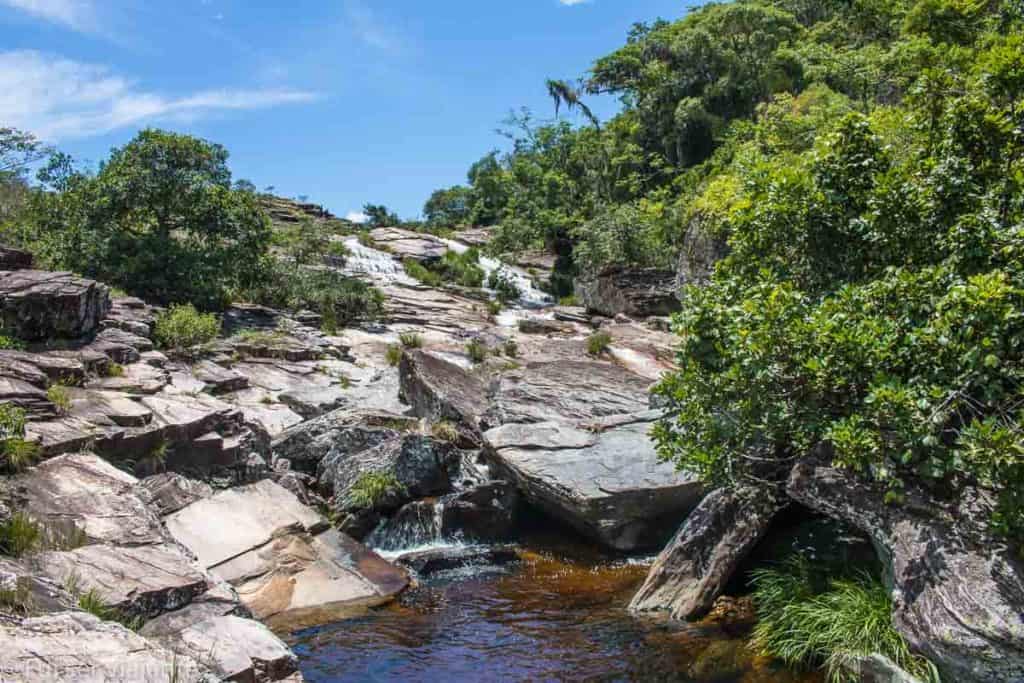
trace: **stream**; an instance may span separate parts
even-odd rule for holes
[[[634,617],[626,609],[630,598],[646,576],[651,558],[629,559],[603,554],[572,539],[568,531],[532,529],[519,542],[520,561],[504,567],[482,566],[449,570],[425,577],[393,603],[351,620],[295,633],[289,642],[299,656],[302,672],[309,683],[345,681],[547,681],[636,680],[738,683],[816,683],[822,679],[818,674],[796,674],[751,654],[746,647],[750,624],[734,623],[728,618],[693,625],[671,626],[662,620]]]
[[[487,563],[418,575],[413,586],[392,603],[347,620],[293,633],[287,639],[299,658],[302,675],[311,683],[346,681],[542,681],[637,680],[738,683],[819,683],[822,679],[818,673],[796,674],[753,654],[747,646],[751,624],[749,609],[737,608],[695,625],[670,624],[664,619],[633,616],[626,607],[646,576],[653,558],[630,558],[606,553],[546,519],[528,519],[514,545],[520,560],[501,566]],[[424,549],[457,553],[468,550],[458,540],[443,536],[441,518],[445,498],[422,502],[417,513],[398,523],[379,527],[365,541],[389,560]],[[551,297],[538,289],[526,272],[486,256],[480,259],[486,277],[498,270],[517,284],[522,297],[495,318],[496,326],[513,328],[522,317],[553,317]],[[417,286],[394,257],[351,238],[345,241],[351,252],[344,271],[385,286]],[[450,249],[462,254],[469,246],[444,239]],[[487,478],[483,471],[470,479]]]

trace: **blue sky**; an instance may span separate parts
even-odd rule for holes
[[[369,202],[386,203],[405,217],[415,217],[433,188],[463,182],[468,165],[503,141],[494,131],[512,108],[527,106],[546,118],[554,113],[544,87],[544,78],[581,76],[593,60],[621,45],[632,22],[682,16],[688,3],[681,0],[490,0],[290,0],[0,0],[0,125],[30,130],[81,160],[97,162],[143,127],[156,126],[201,136],[227,146],[234,174],[286,196],[306,195],[342,216]],[[615,112],[615,101],[594,103],[603,116]]]

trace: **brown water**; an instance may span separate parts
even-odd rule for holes
[[[745,645],[749,626],[713,618],[701,624],[673,628],[663,622],[634,618],[624,608],[648,571],[645,565],[593,555],[583,548],[556,549],[548,542],[528,544],[521,563],[504,568],[462,570],[425,580],[394,603],[366,616],[296,634],[291,641],[300,659],[302,672],[310,683],[345,681],[585,681],[597,680],[710,681],[729,683],[817,683],[822,679],[816,674],[795,674],[750,654]]]

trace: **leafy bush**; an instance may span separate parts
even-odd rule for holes
[[[779,568],[758,570],[752,574],[758,621],[751,642],[762,654],[780,659],[788,665],[806,668],[825,667],[830,683],[856,682],[857,678],[846,667],[861,657],[879,652],[920,679],[938,683],[937,671],[927,660],[913,654],[904,638],[897,633],[892,624],[892,602],[887,590],[877,579],[864,575],[853,578],[831,578],[821,587],[822,580],[813,576],[808,561],[796,555]]]
[[[489,314],[492,318],[497,316],[501,313],[503,309],[503,303],[499,300],[490,300],[487,305]]]
[[[593,334],[587,338],[587,350],[589,355],[597,357],[605,353],[610,346],[612,339],[611,335],[606,332],[600,331]]]
[[[320,314],[328,331],[334,331],[357,321],[377,319],[383,310],[384,297],[380,291],[359,279],[348,277],[334,270],[311,268],[293,263],[271,260],[264,263],[261,279],[257,284],[236,293],[237,297],[270,307],[295,311],[306,309],[312,310]]]
[[[509,338],[511,339],[506,340],[503,346],[503,350],[505,355],[510,358],[516,358],[519,354],[519,350],[517,342],[513,339]]]
[[[0,524],[0,554],[16,558],[21,557],[35,549],[39,546],[42,539],[42,531],[40,525],[25,514],[20,512],[15,512],[9,519]]]
[[[478,339],[474,339],[466,344],[466,352],[472,362],[476,364],[483,363],[489,354],[489,350],[485,343]]]
[[[494,291],[498,301],[503,305],[518,299],[523,295],[515,281],[504,272],[500,270],[494,270],[488,278],[488,288]]]
[[[155,324],[154,333],[154,338],[163,348],[178,350],[188,349],[214,340],[220,333],[221,325],[216,315],[200,313],[192,304],[170,306],[169,310],[158,317]]]
[[[360,475],[349,491],[347,497],[348,501],[353,507],[363,509],[371,509],[376,507],[386,500],[391,495],[400,493],[405,489],[392,472],[368,472]]]
[[[424,265],[415,259],[409,258],[403,259],[403,267],[406,274],[425,285],[432,287],[442,287],[444,283],[441,275],[429,269]]]
[[[423,347],[423,338],[419,333],[412,332],[401,333],[399,338],[402,347],[409,349],[417,349]]]

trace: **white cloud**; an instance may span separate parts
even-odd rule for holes
[[[92,32],[98,29],[98,24],[95,9],[89,0],[0,0],[0,5],[7,6],[26,13],[40,19],[64,25],[73,29],[84,32]]]
[[[559,0],[560,4],[567,6],[573,6],[587,3],[590,0]]]
[[[369,220],[369,216],[364,213],[360,211],[352,211],[346,214],[345,219],[351,222],[359,224],[366,224]]]
[[[220,111],[258,109],[317,100],[321,96],[310,92],[284,89],[224,89],[206,90],[176,97],[140,90],[135,83],[113,73],[104,66],[82,63],[34,51],[0,52],[0,120],[6,125],[25,129],[48,141],[93,136],[117,129],[160,120],[193,120]]]

